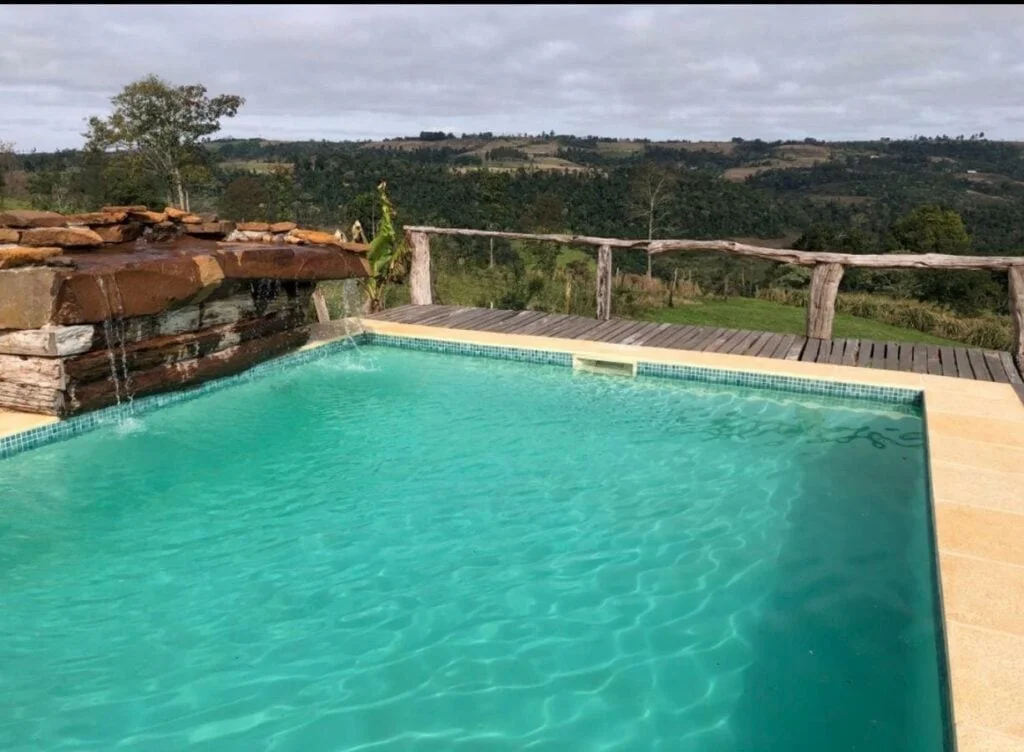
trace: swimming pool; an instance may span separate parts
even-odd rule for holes
[[[929,517],[922,421],[908,409],[730,386],[578,374],[564,368],[373,347],[336,354],[0,461],[0,747],[6,749],[415,750],[938,750],[947,745],[948,718]]]

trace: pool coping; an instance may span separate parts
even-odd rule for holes
[[[639,362],[639,374],[768,388],[804,394],[847,397],[901,405],[919,400],[923,411],[942,612],[958,752],[1024,752],[1024,686],[1024,548],[1019,542],[1024,540],[1024,405],[1011,385],[931,375],[600,342],[444,328],[365,319],[365,332],[385,344],[571,366],[573,356]],[[66,420],[0,411],[0,458],[55,440],[54,435],[75,435],[111,421],[127,411],[130,415],[188,399],[352,346],[352,341],[325,332],[325,339],[239,374],[188,390],[143,398],[134,405],[108,409]]]

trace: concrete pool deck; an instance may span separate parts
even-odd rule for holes
[[[553,351],[577,355],[765,373],[860,384],[918,389],[923,391],[929,465],[958,752],[1024,752],[1024,405],[1011,384],[838,365],[518,334],[507,334],[367,319],[362,322],[368,331],[401,336]],[[54,418],[0,410],[0,437],[54,422]],[[323,331],[321,345],[335,338],[328,324]]]

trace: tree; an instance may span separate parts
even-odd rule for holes
[[[652,162],[645,162],[637,170],[630,182],[627,211],[630,218],[645,221],[648,241],[653,239],[655,229],[660,227],[665,218],[675,183],[673,175],[665,169],[656,165]],[[647,260],[647,276],[652,278],[652,258],[648,253]]]
[[[953,254],[962,253],[967,250],[970,240],[961,217],[956,211],[943,209],[935,205],[926,205],[917,208],[895,221],[890,230],[894,248],[918,252],[929,252]]]
[[[245,100],[238,95],[220,95],[208,98],[206,88],[199,84],[174,86],[153,74],[128,85],[111,100],[113,111],[108,118],[91,117],[87,134],[87,148],[103,151],[120,150],[131,152],[139,161],[140,166],[165,181],[170,191],[170,202],[187,211],[189,202],[184,173],[197,159],[198,145],[220,130],[220,119],[234,116]]]
[[[931,252],[953,254],[963,253],[969,248],[970,239],[958,212],[933,205],[926,205],[917,208],[897,220],[890,229],[892,244],[897,248],[918,252]],[[916,273],[916,295],[921,299],[930,300],[951,306],[961,314],[974,315],[996,306],[1003,297],[1000,287],[990,273],[982,271],[971,272],[943,270],[927,270]]]
[[[5,199],[7,194],[7,179],[9,174],[13,171],[17,164],[13,149],[13,143],[7,142],[0,140],[0,209],[3,208]]]

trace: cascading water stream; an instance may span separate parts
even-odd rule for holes
[[[104,334],[116,402],[117,406],[121,406],[121,388],[113,345],[114,337],[114,331],[111,301],[107,294],[106,286],[102,275],[97,275],[96,280],[107,311],[103,321]]]
[[[376,362],[372,356],[365,354],[358,344],[355,335],[361,334],[364,330],[361,313],[362,309],[362,298],[360,294],[357,279],[347,279],[342,282],[341,288],[342,292],[341,296],[344,336],[356,352],[359,362],[369,369],[376,367]],[[352,326],[354,320],[356,326]]]

